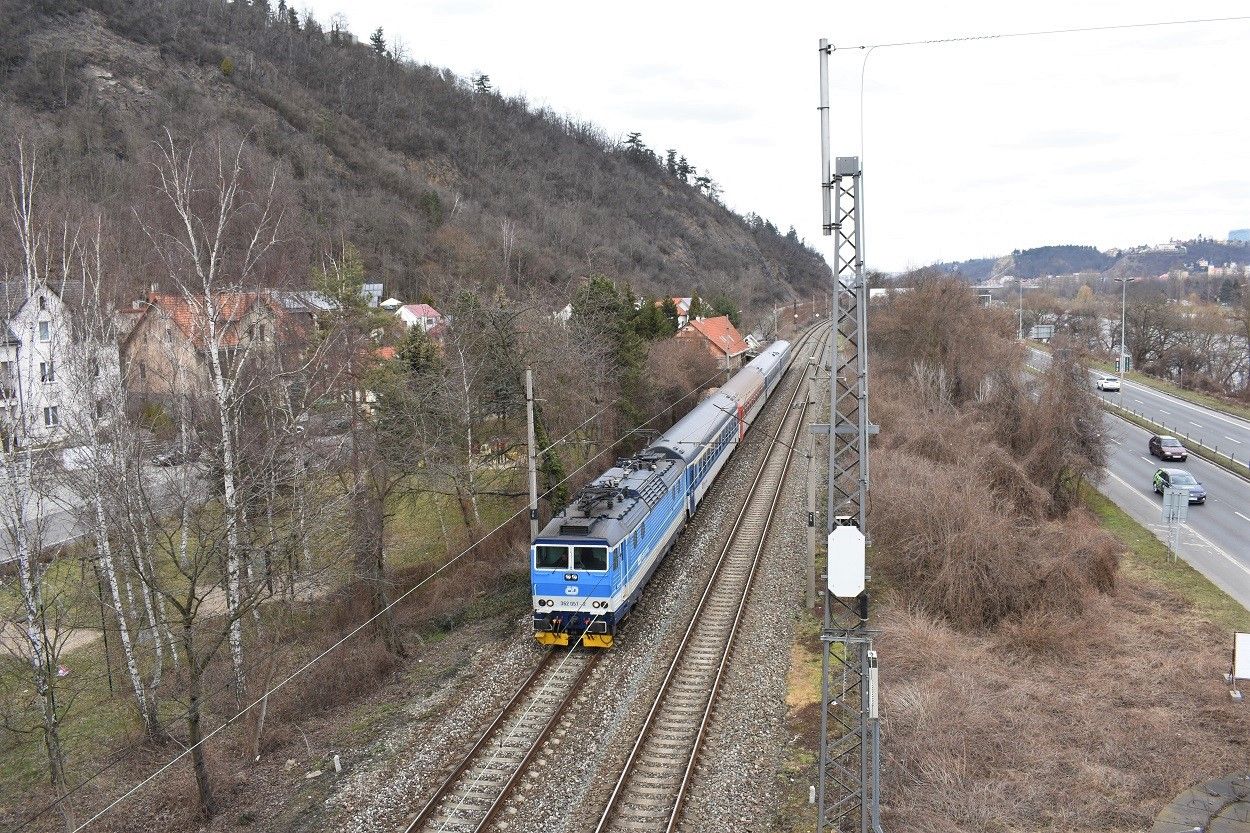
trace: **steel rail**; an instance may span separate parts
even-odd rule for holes
[[[513,789],[537,751],[547,739],[603,654],[599,653],[587,654],[585,664],[574,681],[566,687],[565,694],[555,706],[517,764],[503,781],[490,805],[476,822],[467,819],[460,821],[445,820],[441,826],[429,827],[437,812],[446,805],[461,780],[483,756],[496,741],[510,718],[520,713],[528,702],[543,690],[538,684],[552,667],[568,658],[568,653],[553,650],[548,653],[512,696],[491,723],[479,736],[449,775],[441,782],[425,805],[404,829],[404,833],[411,833],[428,828],[434,833],[449,824],[455,824],[458,829],[471,827],[474,832],[485,830],[505,805]],[[786,374],[795,367],[797,356],[804,346],[815,337],[817,341],[816,356],[827,339],[828,332],[817,335],[822,327],[818,326],[803,334],[801,344],[793,352]],[[771,440],[770,453],[787,421],[802,384],[801,378]],[[749,493],[733,527],[739,527],[751,498]],[[753,491],[769,459],[767,455],[751,487]],[[717,563],[717,571],[730,545],[726,544]],[[688,628],[683,644],[690,637]]]
[[[558,670],[558,663],[567,658],[567,653],[551,650],[546,655],[453,770],[441,783],[419,813],[404,829],[404,833],[414,833],[427,823],[451,793],[459,780],[483,754],[502,729],[507,719],[516,714],[529,699],[537,684],[554,664]],[[599,659],[601,655],[593,654],[587,656],[586,662],[573,685],[568,686],[565,694],[523,756],[519,766],[515,769],[490,807],[474,829],[481,830],[495,815],[509,791],[537,749],[548,737],[554,725]]]
[[[769,467],[782,455],[781,469],[770,481],[773,492],[768,501],[763,523],[750,558],[750,565],[742,587],[732,621],[721,645],[721,656],[712,685],[708,691],[701,718],[672,804],[668,809],[668,819],[664,829],[671,833],[680,819],[680,810],[706,730],[730,653],[782,490],[794,453],[795,439],[801,431],[809,404],[805,397],[787,442],[779,439],[795,411],[795,403],[805,386],[801,374],[786,409],[771,439],[767,453],[761,462],[702,595],[617,781],[594,833],[606,833],[618,813],[619,802],[639,760],[643,746],[649,739],[657,718],[678,678],[678,672],[703,613],[726,570],[731,551],[739,542],[738,535],[752,507],[752,501]],[[818,356],[829,335],[828,329],[818,337],[813,356]]]

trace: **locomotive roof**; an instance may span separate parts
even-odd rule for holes
[[[632,532],[682,474],[683,468],[678,459],[669,449],[651,446],[633,457],[621,460],[581,490],[564,510],[555,516],[541,532],[540,538],[562,537],[604,539],[611,546],[615,546]]]

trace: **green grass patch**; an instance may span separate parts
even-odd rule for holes
[[[98,645],[91,645],[63,654],[60,661],[71,673],[58,682],[58,698],[64,706],[59,733],[70,779],[83,778],[97,768],[107,751],[137,739],[140,734],[138,717],[124,667],[115,662],[112,668],[113,690],[109,690],[109,677],[103,654]],[[40,788],[48,782],[48,764],[41,733],[0,731],[0,793],[19,794],[28,789]],[[0,692],[14,728],[33,729],[41,723],[29,666],[15,658],[5,658],[0,664]],[[177,713],[176,704],[161,702],[162,713]]]
[[[1250,612],[1226,594],[1184,560],[1172,558],[1165,544],[1106,497],[1096,490],[1088,489],[1085,495],[1085,504],[1099,519],[1102,526],[1116,537],[1131,554],[1121,565],[1122,570],[1151,580],[1171,589],[1189,600],[1202,615],[1231,630],[1244,632],[1250,630]]]

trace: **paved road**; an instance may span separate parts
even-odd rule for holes
[[[1187,436],[1244,462],[1250,458],[1250,422],[1242,419],[1191,403],[1132,381],[1124,380],[1122,392],[1100,394],[1109,401],[1142,414],[1150,420],[1163,424],[1183,439]],[[1049,354],[1031,347],[1030,362],[1043,368],[1050,360]],[[1102,374],[1091,372],[1091,376]]]
[[[1185,463],[1168,462],[1167,466],[1187,470],[1207,488],[1207,505],[1189,507],[1187,524],[1182,533],[1180,553],[1183,558],[1245,607],[1250,610],[1250,483],[1220,467],[1191,455]],[[1149,433],[1117,417],[1106,415],[1112,446],[1102,491],[1126,512],[1161,538],[1166,540],[1166,528],[1160,521],[1162,500],[1151,487],[1153,473],[1162,463],[1148,454]]]

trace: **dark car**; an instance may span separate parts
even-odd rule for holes
[[[1189,492],[1189,503],[1204,504],[1207,494],[1203,485],[1187,472],[1178,469],[1160,468],[1155,473],[1153,480],[1154,491],[1158,494],[1162,494],[1167,487],[1180,487],[1187,488]]]
[[[1152,456],[1165,460],[1185,461],[1187,457],[1187,451],[1180,441],[1174,437],[1166,435],[1155,435],[1149,439],[1149,450]]]

